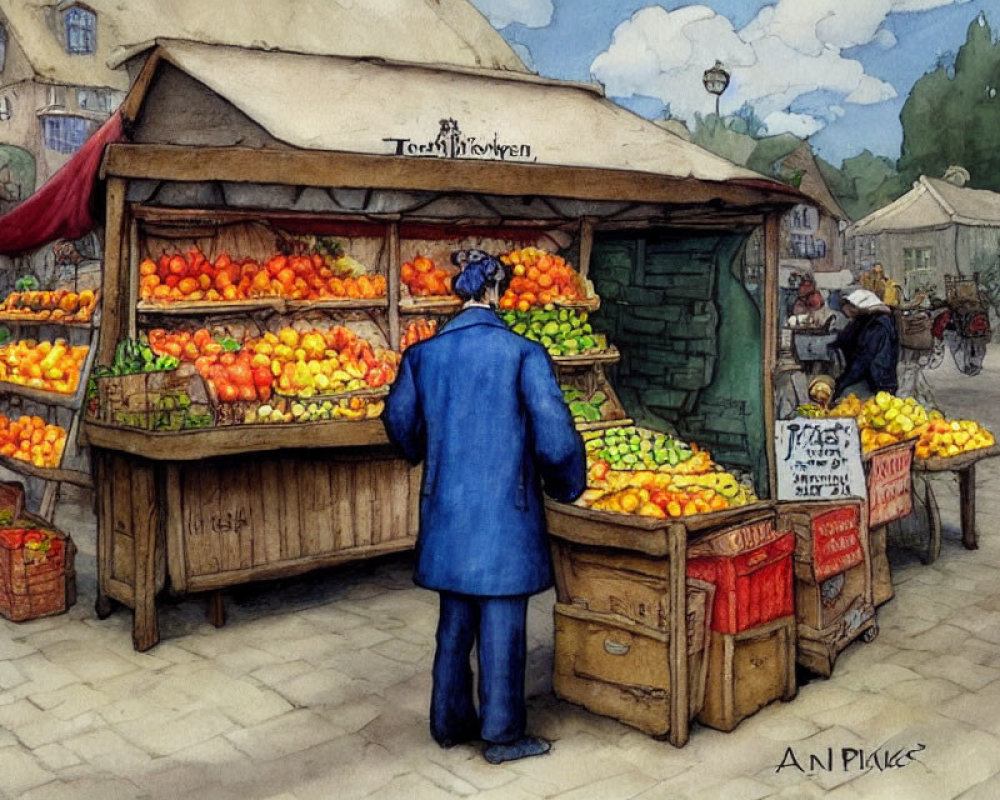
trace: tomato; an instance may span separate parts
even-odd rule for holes
[[[239,398],[239,390],[234,386],[227,382],[220,381],[216,383],[216,390],[220,401],[226,403],[235,403]]]
[[[273,381],[273,376],[269,367],[263,366],[253,367],[252,378],[253,376],[253,384],[259,389],[265,387],[270,387]]]
[[[253,402],[257,400],[257,391],[255,387],[251,385],[247,386],[241,386],[238,388],[239,400],[247,402]]]
[[[237,362],[229,366],[228,372],[229,380],[234,384],[241,387],[246,386],[252,386],[254,383],[254,377],[251,368],[244,362]]]

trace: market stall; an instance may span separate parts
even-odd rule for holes
[[[762,313],[739,283],[737,257],[747,234],[765,224],[773,244],[779,211],[796,201],[797,193],[716,158],[604,100],[594,88],[514,75],[164,42],[134,57],[135,84],[123,106],[131,141],[109,146],[101,171],[106,183],[106,264],[95,375],[82,432],[95,464],[99,535],[99,613],[108,613],[114,600],[133,609],[135,647],[145,650],[158,640],[155,596],[166,585],[179,592],[205,592],[412,547],[421,477],[388,448],[378,416],[402,349],[432,333],[458,305],[448,290],[452,251],[475,246],[504,256],[516,275],[500,315],[514,330],[542,342],[553,357],[569,404],[581,427],[606,440],[610,426],[626,427],[635,411],[687,411],[702,440],[737,457],[718,490],[688,485],[680,515],[702,518],[691,530],[724,527],[769,507],[770,481],[766,382],[774,348],[758,322]],[[626,278],[637,305],[652,301],[703,333],[704,344],[658,356],[676,360],[675,388],[658,385],[659,397],[634,398],[627,375],[640,375],[645,345],[616,334],[630,327],[613,286],[615,253],[648,245],[653,262],[648,278]],[[695,454],[651,432],[643,435],[668,464]],[[749,374],[753,408],[727,407],[722,399]],[[758,342],[751,363],[731,358],[733,344],[749,332]],[[735,297],[742,311],[716,339],[719,310]],[[628,522],[639,517],[597,509],[587,513]],[[290,75],[312,95],[288,96]],[[705,453],[701,473],[724,474]],[[673,740],[686,739],[686,721],[670,728]],[[553,520],[578,512],[565,507],[552,509]],[[685,619],[683,597],[672,612]],[[570,137],[559,119],[574,120]],[[680,302],[657,303],[665,292]]]

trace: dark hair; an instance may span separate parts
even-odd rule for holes
[[[504,264],[497,258],[481,250],[472,249],[453,251],[451,259],[454,265],[461,267],[461,272],[452,280],[452,291],[464,300],[482,300],[489,284],[496,283],[500,292],[504,291],[509,280],[508,272]]]

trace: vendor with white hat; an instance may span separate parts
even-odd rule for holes
[[[880,391],[895,393],[898,387],[896,368],[899,356],[899,339],[891,310],[874,292],[864,289],[857,289],[842,299],[842,310],[850,321],[831,346],[843,352],[846,367],[836,382],[833,401],[852,393],[863,399]]]

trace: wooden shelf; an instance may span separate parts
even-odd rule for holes
[[[59,468],[44,468],[38,467],[31,463],[8,457],[0,457],[0,466],[12,471],[26,475],[41,478],[47,481],[63,482],[85,487],[93,486],[91,476],[87,473],[76,470]]]
[[[399,310],[401,314],[442,314],[451,313],[461,308],[463,302],[460,298],[451,296],[425,297],[420,298],[406,297],[401,298],[399,304]]]
[[[0,394],[11,394],[43,404],[60,406],[65,408],[76,409],[79,405],[80,394],[79,387],[71,394],[66,394],[36,389],[18,384],[0,381]]]
[[[49,325],[70,328],[93,329],[93,318],[88,320],[39,318],[24,316],[16,314],[0,313],[0,324],[43,326]]]
[[[933,472],[944,471],[959,471],[975,464],[982,460],[1000,455],[1000,444],[995,444],[989,447],[968,451],[952,457],[934,457],[926,459],[914,458],[913,467],[915,471]]]
[[[158,461],[187,461],[220,456],[298,448],[329,448],[385,445],[389,443],[380,419],[366,420],[337,420],[301,423],[275,423],[223,426],[175,432],[152,432],[109,425],[89,420],[82,424],[82,442],[91,446],[123,452]]]
[[[388,301],[385,297],[372,299],[318,300],[290,300],[279,298],[226,302],[204,302],[159,304],[142,301],[137,304],[137,311],[140,315],[195,316],[216,315],[262,311],[291,312],[317,310],[351,310],[384,309],[388,307]]]
[[[615,427],[627,427],[635,424],[633,418],[623,417],[618,419],[604,419],[599,421],[587,422],[583,422],[575,421],[574,424],[577,430],[581,432],[588,432],[599,431]]]
[[[613,346],[607,350],[595,353],[572,356],[553,356],[553,361],[557,366],[570,367],[576,367],[617,363],[620,359],[621,353]]]

